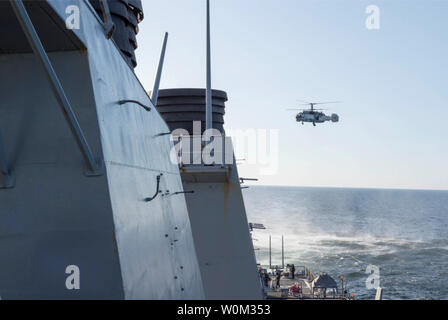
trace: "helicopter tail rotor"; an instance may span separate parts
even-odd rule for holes
[[[339,122],[339,116],[336,114],[332,114],[331,117],[331,121],[334,123]]]

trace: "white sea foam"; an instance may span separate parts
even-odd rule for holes
[[[424,192],[378,190],[347,190],[292,188],[252,188],[244,195],[250,222],[262,223],[269,229],[253,232],[256,238],[255,247],[261,249],[256,251],[258,261],[264,264],[268,263],[269,235],[272,235],[272,264],[281,264],[281,236],[284,235],[285,245],[285,262],[308,266],[316,272],[328,272],[334,276],[343,272],[360,297],[373,298],[375,294],[365,289],[366,268],[369,264],[380,267],[382,286],[386,287],[385,298],[416,299],[420,297],[442,299],[448,297],[448,277],[440,276],[448,267],[448,257],[445,253],[448,249],[448,197],[442,197],[440,193]],[[433,287],[434,282],[439,284]]]

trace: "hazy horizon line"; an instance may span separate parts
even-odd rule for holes
[[[290,188],[303,188],[326,189],[344,189],[379,190],[385,190],[408,191],[437,191],[448,192],[448,189],[439,189],[419,188],[408,188],[394,187],[396,188],[388,187],[353,187],[349,186],[345,187],[341,186],[316,186],[294,185],[280,185],[258,184],[251,184],[247,183],[246,186],[255,187],[267,187]]]

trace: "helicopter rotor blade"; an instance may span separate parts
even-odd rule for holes
[[[333,104],[338,104],[343,102],[338,101],[334,101],[332,102],[325,102],[313,103],[314,105],[318,105]]]
[[[318,109],[314,108],[315,106],[320,105],[333,104],[337,104],[342,103],[341,101],[337,101],[321,102],[315,102],[317,103],[311,102],[307,102],[303,100],[297,99],[299,101],[303,103],[298,104],[298,107],[303,106],[308,106],[311,108],[309,109],[300,109],[302,108],[286,109],[289,111],[326,111],[329,109]]]
[[[332,102],[323,102],[309,103],[299,104],[299,106],[310,105],[310,106],[313,105],[318,105],[333,104],[338,104],[343,102],[338,101],[334,101]]]

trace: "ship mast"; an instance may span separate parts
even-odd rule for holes
[[[160,85],[162,74],[164,63],[167,44],[168,38],[168,32],[166,32],[165,35],[162,48],[160,59],[154,84],[154,87],[152,93],[151,99],[155,107],[158,103],[158,98]]]
[[[213,128],[212,107],[212,96],[211,73],[211,51],[210,28],[210,0],[207,0],[207,53],[206,82],[206,130],[209,130]]]
[[[284,258],[284,237],[282,234],[282,269],[286,268],[285,267]]]

